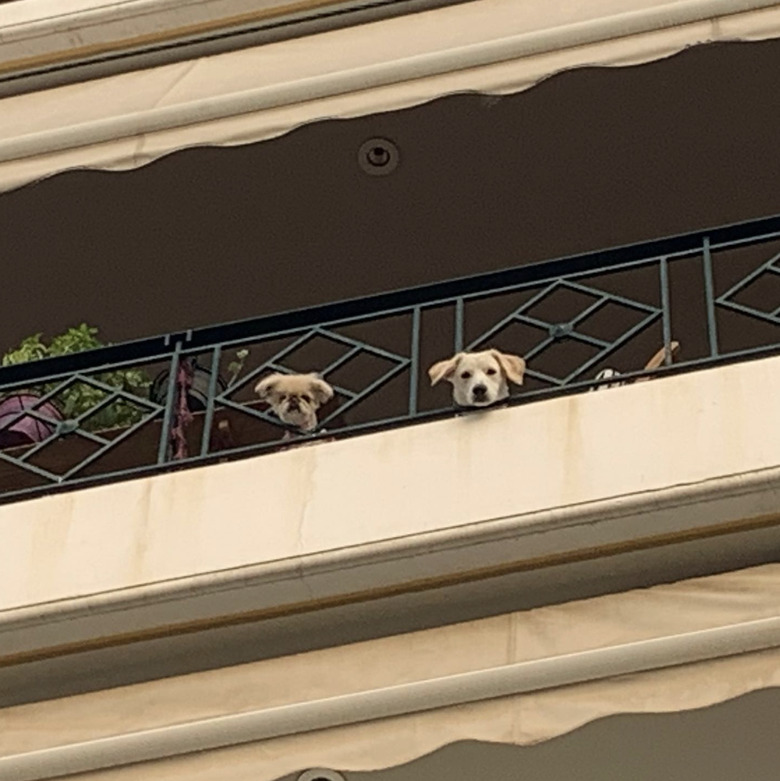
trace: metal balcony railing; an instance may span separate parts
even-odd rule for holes
[[[340,437],[454,414],[447,388],[429,388],[426,368],[455,352],[493,347],[524,356],[528,365],[524,387],[506,403],[522,403],[595,387],[597,372],[610,366],[633,378],[641,377],[648,356],[677,340],[682,346],[677,357],[651,373],[658,375],[775,354],[780,350],[780,216],[385,294],[158,337],[0,369],[0,500],[238,457],[324,438]],[[288,429],[261,403],[252,390],[258,379],[272,370],[285,373],[319,371],[336,390],[335,398],[320,411],[320,426],[314,433],[289,439]]]

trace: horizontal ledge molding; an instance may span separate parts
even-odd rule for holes
[[[0,163],[73,149],[227,118],[391,85],[489,65],[557,50],[597,43],[697,22],[708,19],[754,11],[776,5],[775,0],[687,0],[638,11],[633,11],[602,18],[414,56],[393,62],[377,64],[221,96],[216,96],[177,105],[29,134],[0,143]]]
[[[511,539],[556,532],[579,526],[618,521],[663,510],[668,511],[707,501],[725,500],[767,491],[780,492],[780,466],[634,494],[623,495],[597,501],[490,520],[342,549],[316,553],[228,570],[210,572],[85,596],[0,610],[0,637],[54,622],[65,622],[187,599],[195,595],[212,595],[290,579],[308,579],[358,566],[369,566],[486,545]]]
[[[303,702],[110,737],[0,758],[0,777],[23,781],[36,781],[214,749],[355,724],[636,673],[644,672],[780,647],[780,616],[510,665],[307,702]]]

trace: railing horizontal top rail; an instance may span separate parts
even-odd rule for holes
[[[446,303],[460,297],[481,294],[553,277],[568,277],[598,269],[616,268],[639,261],[650,262],[661,257],[672,259],[699,252],[706,237],[713,251],[780,235],[780,215],[755,220],[695,231],[679,235],[553,259],[538,263],[423,285],[412,288],[266,315],[228,323],[185,330],[108,346],[82,353],[0,368],[0,386],[43,378],[105,365],[155,359],[170,354],[173,343],[182,342],[189,350],[210,347],[217,343],[234,342],[268,333],[292,330],[325,322],[337,322],[386,314],[415,305]]]

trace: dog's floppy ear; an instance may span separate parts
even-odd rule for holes
[[[526,364],[525,360],[521,357],[515,355],[502,353],[492,348],[491,353],[497,360],[505,376],[512,382],[518,385],[522,385]]]
[[[317,374],[313,373],[311,375],[310,391],[317,404],[321,406],[330,400],[334,395],[334,389]]]
[[[428,371],[432,387],[444,379],[449,380],[455,372],[463,353],[459,353],[449,359],[438,362],[429,368]]]
[[[278,382],[284,375],[278,373],[274,373],[267,376],[258,382],[255,387],[255,391],[262,401],[266,401],[276,392]]]

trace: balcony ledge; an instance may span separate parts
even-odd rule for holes
[[[416,593],[430,593],[510,577],[519,594],[566,586],[588,593],[588,580],[613,581],[656,558],[657,576],[673,579],[699,574],[703,560],[728,569],[777,558],[780,480],[780,358],[774,357],[625,387],[467,415],[336,442],[300,446],[261,457],[161,475],[0,507],[0,533],[6,542],[0,552],[0,661],[9,665],[105,644],[145,640]]]

